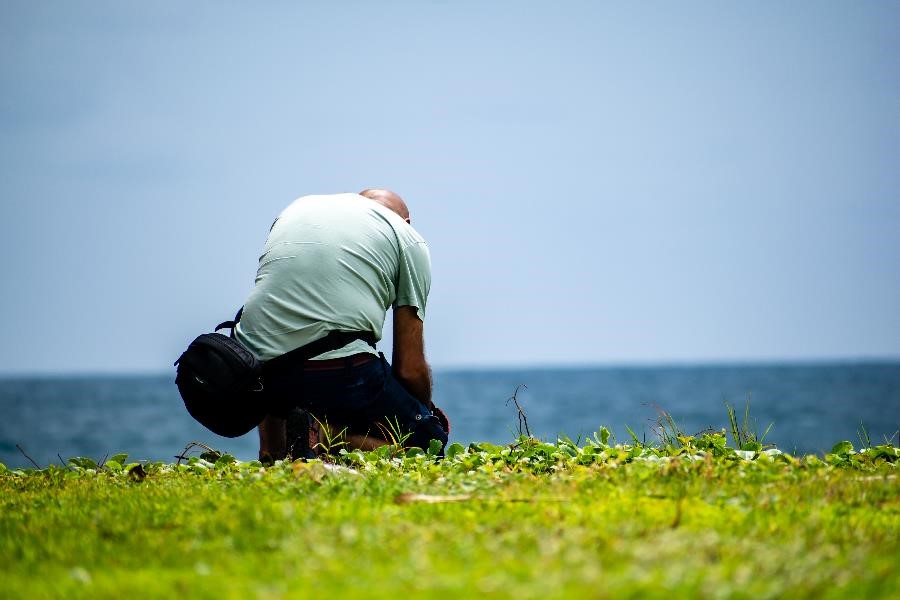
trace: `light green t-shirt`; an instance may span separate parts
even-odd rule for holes
[[[323,337],[332,330],[371,332],[380,340],[387,309],[392,306],[414,306],[423,321],[431,277],[429,250],[423,238],[396,213],[363,196],[347,194],[305,196],[296,200],[281,213],[273,225],[260,258],[254,289],[247,300],[235,336],[261,360],[268,360]],[[319,355],[317,359],[339,358],[362,352],[376,353],[373,348],[360,339],[342,348]]]

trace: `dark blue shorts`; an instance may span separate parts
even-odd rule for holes
[[[369,434],[384,438],[381,428],[375,423],[380,423],[393,433],[393,429],[399,427],[400,435],[411,434],[403,445],[428,449],[430,439],[435,439],[446,445],[448,435],[430,409],[410,394],[392,375],[390,365],[382,356],[355,367],[347,360],[347,365],[335,370],[304,370],[302,364],[265,376],[265,390],[273,415],[284,416],[294,405],[302,408],[324,423],[338,424],[354,434]]]

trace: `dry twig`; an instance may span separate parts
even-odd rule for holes
[[[16,447],[25,457],[28,460],[39,470],[42,468],[24,451],[24,450],[17,442]]]
[[[517,399],[517,395],[522,387],[527,389],[527,385],[523,384],[519,384],[516,389],[513,395],[506,401],[507,406],[511,400],[517,409],[518,423],[519,436],[523,436],[523,425],[524,427],[524,435],[531,438],[531,434],[528,425],[525,413]]]
[[[205,444],[201,442],[196,441],[192,441],[186,445],[180,456],[175,454],[175,458],[178,459],[176,464],[180,466],[181,460],[188,460],[187,452],[195,447],[199,447],[204,449],[208,452],[216,454],[221,454],[216,450]]]

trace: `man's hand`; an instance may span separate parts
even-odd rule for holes
[[[424,329],[423,322],[418,318],[416,306],[402,306],[394,309],[393,318],[393,345],[392,368],[393,375],[411,395],[430,408],[434,406],[431,400],[432,390],[431,370],[426,360],[424,350]]]

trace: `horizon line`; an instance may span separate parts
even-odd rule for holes
[[[499,363],[471,364],[463,363],[432,365],[432,369],[435,373],[545,370],[635,369],[694,368],[804,366],[843,366],[900,364],[900,356],[890,356],[802,357],[780,358],[677,359],[653,359],[610,361],[570,362],[555,360],[538,363],[525,361],[518,363]],[[111,370],[79,369],[0,371],[0,379],[119,377],[149,377],[174,376],[174,369],[164,370],[137,368]]]

